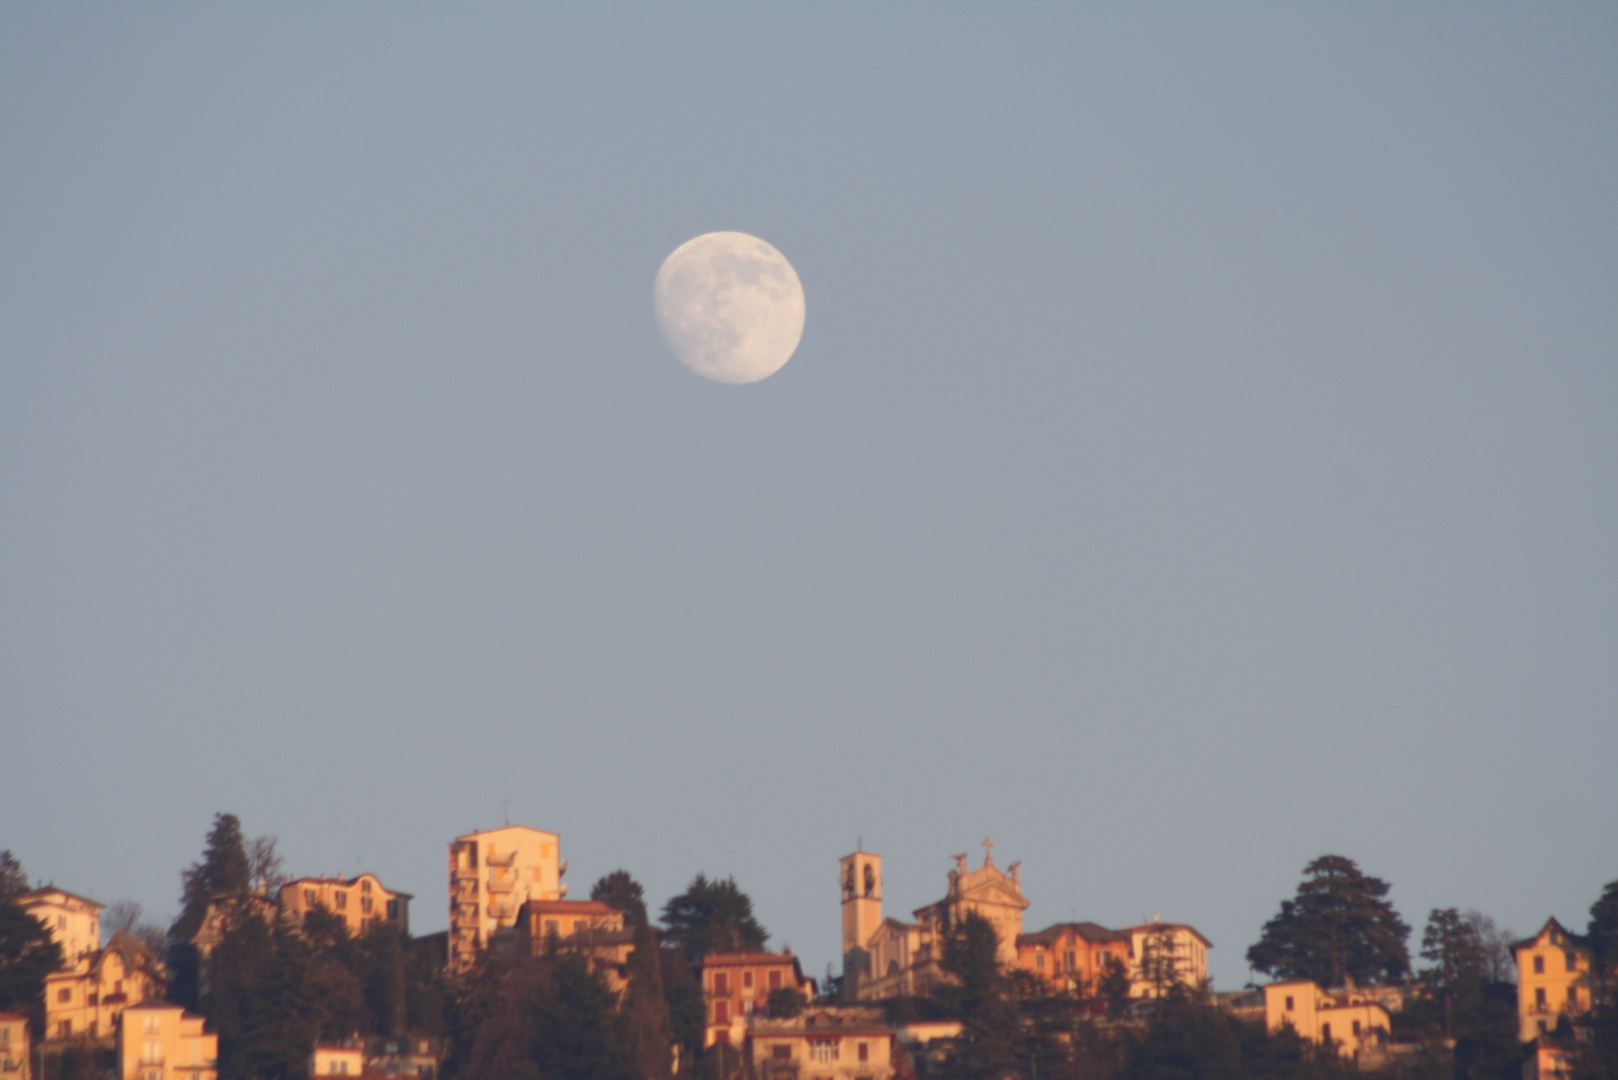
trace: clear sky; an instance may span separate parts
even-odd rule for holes
[[[950,856],[993,836],[999,861],[1022,860],[1030,929],[1073,917],[1124,926],[1157,912],[1205,932],[1220,988],[1246,981],[1245,951],[1314,856],[1339,852],[1384,879],[1416,932],[1432,906],[1474,907],[1525,933],[1553,914],[1577,926],[1618,862],[1618,14],[1615,5],[891,5],[7,5],[0,13],[0,842],[60,886],[168,914],[216,810],[276,836],[296,874],[369,871],[414,894],[418,933],[446,924],[445,843],[505,819],[560,832],[575,896],[621,865],[661,904],[699,871],[737,877],[772,934],[819,974],[838,952],[836,861],[859,840],[886,857],[888,911],[903,914],[942,895]],[[803,345],[781,373],[752,387],[707,383],[676,363],[657,335],[651,282],[670,250],[713,229],[755,233],[793,261],[808,297]]]

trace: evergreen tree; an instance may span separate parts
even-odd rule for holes
[[[38,1038],[44,1031],[43,987],[46,975],[63,964],[61,949],[44,925],[12,900],[0,900],[0,1011],[15,1012],[29,1017],[34,1036]]]
[[[1330,854],[1310,862],[1294,899],[1282,902],[1281,911],[1264,926],[1260,940],[1248,950],[1247,959],[1256,970],[1285,979],[1309,979],[1326,986],[1340,986],[1349,978],[1362,983],[1395,981],[1409,972],[1409,958],[1405,942],[1410,930],[1385,898],[1390,889],[1386,882],[1363,874],[1352,860]]]
[[[1598,993],[1610,1003],[1618,998],[1618,879],[1607,884],[1591,908],[1587,932],[1588,941],[1592,956],[1592,967]]]
[[[1454,1012],[1457,996],[1482,988],[1483,953],[1475,925],[1466,920],[1456,908],[1432,909],[1423,933],[1421,956],[1432,963],[1421,974],[1430,992],[1438,996],[1444,1003],[1444,1034],[1452,1039],[1454,1031]]]
[[[1239,1035],[1231,1020],[1220,1011],[1179,995],[1158,1002],[1144,1037],[1129,1049],[1122,1080],[1246,1080]]]
[[[29,890],[27,877],[20,862],[9,849],[0,850],[0,903],[9,900]]]
[[[368,1030],[377,1034],[397,1038],[404,1036],[408,1028],[408,1003],[405,937],[393,923],[375,922],[354,943],[355,970],[363,990]]]
[[[660,970],[671,1030],[683,1064],[696,1061],[703,1048],[706,1019],[706,1002],[700,981],[683,948],[677,945],[662,947],[659,952]]]
[[[234,814],[218,813],[206,839],[202,860],[182,872],[182,909],[169,930],[168,968],[170,976],[169,997],[192,1011],[201,1008],[202,959],[193,941],[203,925],[210,904],[216,897],[246,895],[250,886],[250,867],[239,819]]]
[[[750,898],[738,888],[733,878],[710,881],[700,872],[685,892],[669,900],[663,909],[662,918],[668,940],[682,947],[691,964],[699,964],[708,953],[760,951],[769,939],[767,932],[754,917]]]
[[[599,879],[591,889],[591,899],[602,902],[623,914],[626,927],[631,929],[650,923],[644,897],[644,889],[626,870],[618,869]]]
[[[945,940],[942,967],[953,979],[937,988],[934,998],[960,1019],[964,1027],[946,1066],[948,1075],[966,1080],[999,1080],[1018,1071],[1017,1062],[1022,1022],[1018,1004],[1012,995],[1012,982],[999,965],[997,935],[992,925],[974,912],[951,928]]]
[[[627,983],[620,1008],[626,1020],[639,1080],[667,1080],[671,1073],[673,1033],[661,972],[661,953],[656,934],[645,920],[634,927],[634,947],[627,964]]]

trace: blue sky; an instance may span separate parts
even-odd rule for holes
[[[735,875],[773,934],[819,972],[838,952],[836,860],[860,839],[886,857],[888,906],[899,914],[938,898],[951,856],[993,835],[1001,862],[1022,859],[1031,929],[1074,916],[1121,926],[1159,912],[1207,934],[1218,986],[1246,981],[1245,949],[1315,855],[1339,852],[1388,880],[1408,922],[1436,906],[1474,907],[1525,933],[1553,913],[1574,925],[1618,867],[1618,423],[1618,12],[1608,5],[1093,6],[869,6],[8,6],[0,20],[0,707],[8,749],[0,834],[35,876],[167,915],[216,810],[279,838],[294,873],[370,871],[414,894],[417,931],[445,924],[444,843],[509,818],[561,833],[575,896],[621,865],[660,903],[700,871]],[[708,384],[672,360],[651,316],[652,276],[677,244],[714,229],[756,233],[793,261],[808,297],[803,345],[781,373],[752,387]]]

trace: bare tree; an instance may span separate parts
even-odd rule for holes
[[[1489,982],[1512,983],[1516,978],[1515,961],[1511,947],[1515,935],[1509,930],[1499,927],[1492,918],[1473,908],[1464,914],[1463,919],[1473,929],[1481,954],[1481,974]]]
[[[247,857],[252,888],[262,895],[271,895],[285,880],[284,861],[277,851],[278,838],[271,835],[260,835],[247,844]]]
[[[143,905],[131,899],[121,899],[109,904],[101,919],[101,927],[105,944],[117,931],[123,931],[143,942],[157,959],[161,960],[167,953],[169,938],[168,931],[160,921],[144,918]]]

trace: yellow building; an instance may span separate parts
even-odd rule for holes
[[[886,1023],[880,1009],[850,1006],[808,1008],[796,1018],[784,1019],[755,1018],[750,1024],[747,1042],[753,1075],[762,1080],[890,1080],[896,1070],[895,1030]]]
[[[1555,918],[1550,918],[1536,936],[1515,943],[1512,948],[1518,970],[1519,1037],[1524,1043],[1553,1032],[1562,1016],[1575,1017],[1590,1009],[1590,953],[1584,938],[1569,933]]]
[[[1169,975],[1182,986],[1199,990],[1207,981],[1207,950],[1212,944],[1193,928],[1187,925],[1156,921],[1120,931],[1130,940],[1130,993],[1132,997],[1147,998],[1158,996]],[[1166,953],[1163,957],[1156,956],[1160,952]]]
[[[1380,1046],[1390,1028],[1389,1015],[1376,990],[1359,990],[1352,987],[1327,991],[1308,979],[1268,984],[1264,987],[1266,1027],[1271,1034],[1289,1025],[1303,1040],[1333,1048],[1342,1057],[1355,1058]]]
[[[464,971],[471,967],[478,955],[499,933],[514,935],[522,905],[531,900],[555,901],[565,898],[566,888],[560,880],[567,866],[560,858],[559,835],[517,825],[458,836],[449,846],[449,906],[448,961],[453,971]]]
[[[54,972],[45,977],[45,1037],[50,1040],[84,1037],[111,1041],[117,1029],[118,1016],[128,1007],[162,995],[166,982],[163,968],[143,942],[121,930],[116,932],[107,946],[74,969]]]
[[[1018,968],[1045,983],[1047,987],[1056,992],[1093,992],[1111,965],[1128,974],[1131,958],[1131,937],[1129,932],[1111,930],[1091,922],[1059,923],[1038,932],[1021,935],[1017,940]]]
[[[584,956],[592,972],[600,974],[613,994],[619,994],[627,987],[629,958],[634,948],[634,931],[625,926],[622,912],[600,901],[534,900],[524,904],[518,920],[516,946],[521,956],[540,956],[553,944],[561,951],[574,952]]]
[[[105,905],[54,887],[46,887],[22,893],[16,897],[14,902],[44,925],[61,948],[64,968],[71,969],[90,960],[101,946],[99,917]]]
[[[351,936],[360,936],[372,925],[385,922],[394,924],[403,932],[409,933],[408,913],[411,894],[386,889],[374,874],[364,873],[350,879],[324,876],[298,879],[285,883],[278,893],[281,915],[299,927],[310,910],[321,908],[343,918]]]
[[[360,1076],[364,1073],[365,1057],[363,1048],[357,1040],[346,1043],[317,1045],[311,1055],[309,1073],[310,1079],[341,1076]]]
[[[27,1018],[11,1012],[0,1012],[0,1080],[30,1080],[32,1061],[31,1048]]]
[[[119,1026],[117,1051],[119,1080],[217,1080],[217,1036],[205,1032],[203,1018],[185,1012],[180,1006],[165,1002],[147,1002],[125,1009]]]

